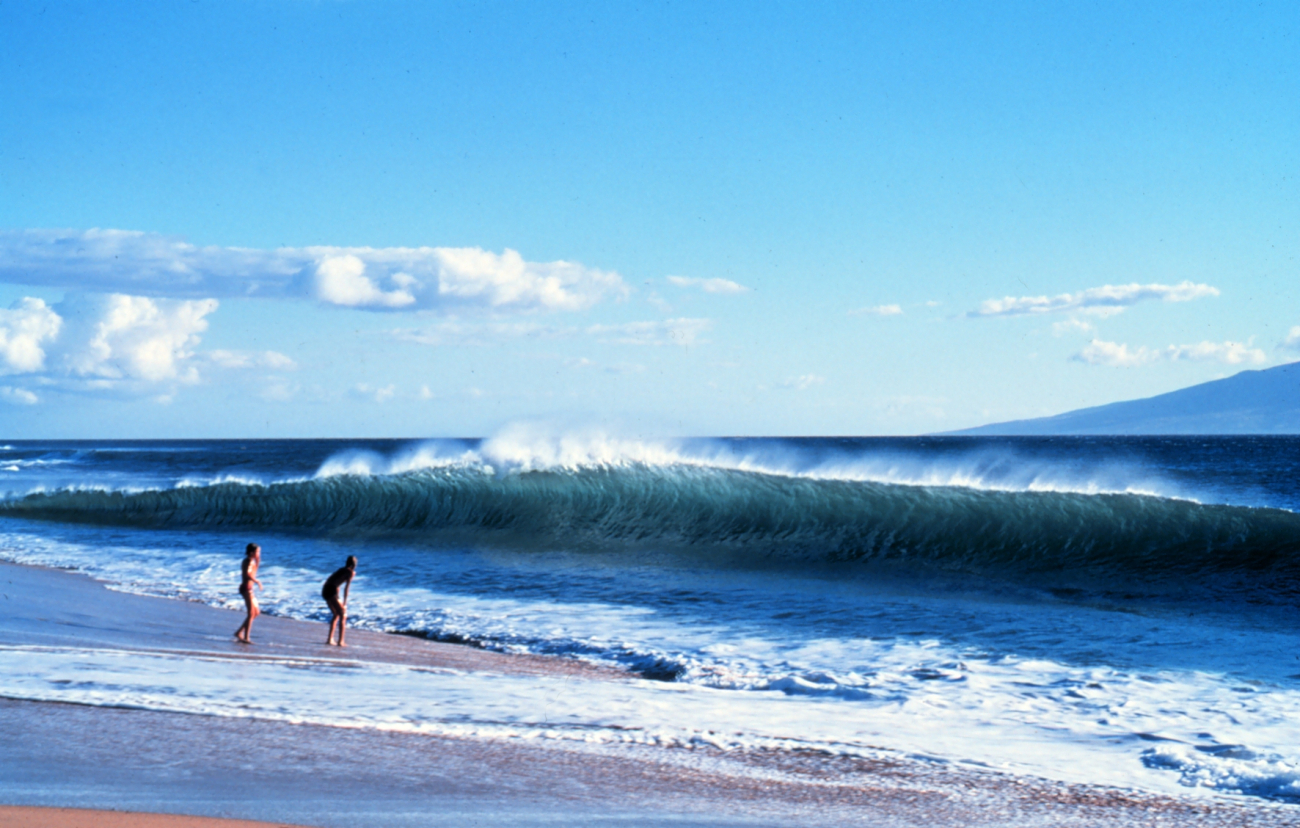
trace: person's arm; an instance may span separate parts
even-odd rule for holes
[[[346,607],[350,590],[350,586],[352,582],[353,575],[350,574],[345,584],[343,598],[341,604]]]

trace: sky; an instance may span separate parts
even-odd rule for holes
[[[113,4],[8,0],[0,6],[0,438],[361,437],[484,436],[521,422],[661,435],[901,435],[939,432],[1146,396],[1300,359],[1300,11],[1296,3],[482,3],[296,0]]]

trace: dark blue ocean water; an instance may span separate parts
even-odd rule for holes
[[[1253,783],[1211,751],[1141,755],[1146,765],[1218,788],[1282,797],[1298,777],[1276,728],[1300,708],[1300,483],[1300,439],[1287,437],[632,439],[598,433],[554,433],[519,427],[484,440],[347,441],[13,442],[0,449],[0,553],[13,560],[74,567],[136,591],[235,606],[234,584],[243,543],[262,543],[269,612],[319,620],[318,582],[350,553],[362,558],[354,617],[361,625],[498,648],[577,656],[622,666],[657,680],[866,705],[908,707],[932,696],[969,713],[1011,703],[1023,681],[967,682],[965,670],[999,675],[1009,665],[1043,686],[1052,721],[1078,721],[1076,731],[1128,716],[1077,707],[1087,675],[1102,671],[1144,719],[1121,726],[1126,734],[1165,727],[1212,747],[1228,738],[1208,711],[1244,682],[1269,690],[1267,706],[1233,715],[1235,743],[1254,743]]]

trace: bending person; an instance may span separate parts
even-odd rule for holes
[[[337,570],[327,579],[322,589],[322,595],[330,609],[332,614],[326,645],[333,645],[336,624],[338,632],[338,646],[344,646],[344,634],[348,596],[350,591],[350,585],[355,574],[357,560],[355,556],[348,556],[344,567]],[[343,590],[341,600],[339,592],[341,586]]]
[[[252,643],[250,639],[251,627],[254,620],[260,613],[259,605],[253,593],[253,584],[262,589],[262,583],[256,578],[260,564],[260,546],[254,543],[249,543],[246,548],[246,553],[241,566],[241,582],[239,591],[246,604],[247,615],[245,620],[235,633],[235,638],[243,643]]]

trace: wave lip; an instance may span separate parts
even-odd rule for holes
[[[374,450],[345,450],[327,459],[316,472],[315,477],[392,475],[456,467],[476,468],[493,475],[534,472],[574,472],[628,468],[699,468],[801,478],[936,487],[955,487],[997,491],[1073,492],[1083,494],[1138,494],[1194,500],[1199,499],[1153,474],[1114,462],[1073,470],[1023,456],[1005,448],[970,450],[953,457],[935,458],[896,450],[871,452],[815,451],[785,441],[700,439],[650,440],[621,438],[601,431],[557,432],[519,424],[485,440],[430,440],[385,456]]]

